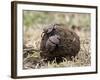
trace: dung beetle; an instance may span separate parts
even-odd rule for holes
[[[49,37],[46,43],[46,50],[51,52],[52,51],[59,45],[60,41],[60,36],[58,35],[54,35],[50,37]]]
[[[44,28],[42,33],[41,36],[42,37],[44,37],[42,36],[46,34],[47,35],[55,31],[56,29],[56,25],[52,24],[54,25],[49,25],[49,27],[45,28],[47,27]]]

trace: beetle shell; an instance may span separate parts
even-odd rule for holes
[[[56,35],[50,37],[49,38],[46,43],[46,49],[49,51],[53,51],[55,49],[56,45],[58,45],[60,41],[60,36]]]
[[[50,34],[49,33],[56,29],[56,26],[54,25],[50,25],[48,26],[50,27],[46,28],[43,29],[44,33]]]

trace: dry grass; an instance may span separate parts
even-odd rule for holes
[[[40,56],[39,52],[40,53],[39,49],[40,43],[41,38],[42,28],[38,28],[34,30],[32,29],[27,30],[24,34],[24,43],[28,49],[28,47],[30,47],[34,49],[35,50],[30,51],[26,51],[26,53],[24,50],[24,54],[25,56],[23,58],[23,69],[31,69],[48,68],[63,67],[75,67],[90,66],[91,64],[91,56],[90,41],[90,31],[86,31],[82,30],[78,32],[78,31],[75,32],[79,35],[81,43],[81,48],[78,54],[75,58],[72,59],[72,61],[68,61],[68,60],[64,58],[63,62],[62,62],[59,64],[56,63],[56,60],[55,60],[51,62],[45,63],[43,59],[42,60]]]

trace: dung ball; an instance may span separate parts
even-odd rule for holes
[[[78,53],[80,49],[80,40],[78,35],[73,31],[67,28],[67,26],[60,24],[54,24],[48,27],[47,25],[47,28],[43,30],[43,33],[40,46],[40,50],[41,50],[40,54],[41,58],[46,59],[48,61],[52,61],[56,59],[57,63],[62,62],[64,57],[65,58],[68,60],[71,60],[72,56],[75,57]]]

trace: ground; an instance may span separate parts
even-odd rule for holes
[[[90,32],[89,31],[83,30],[82,30],[75,32],[79,35],[81,44],[80,43],[81,47],[81,48],[78,54],[75,58],[72,59],[72,61],[68,61],[68,60],[64,58],[64,61],[59,64],[56,63],[56,60],[55,60],[52,62],[45,63],[44,61],[40,56],[40,49],[39,51],[41,37],[40,35],[40,31],[43,32],[40,30],[36,29],[38,30],[32,31],[33,36],[29,36],[31,37],[27,38],[31,40],[27,40],[26,45],[27,46],[24,50],[24,55],[25,55],[27,56],[23,57],[23,61],[24,65],[23,68],[26,69],[33,68],[31,69],[42,68],[47,68],[62,67],[77,67],[86,66],[90,66],[91,64],[91,54],[90,50],[91,52],[90,45],[90,34],[89,36]],[[34,35],[36,31],[37,35]],[[25,51],[26,49],[26,53]]]

